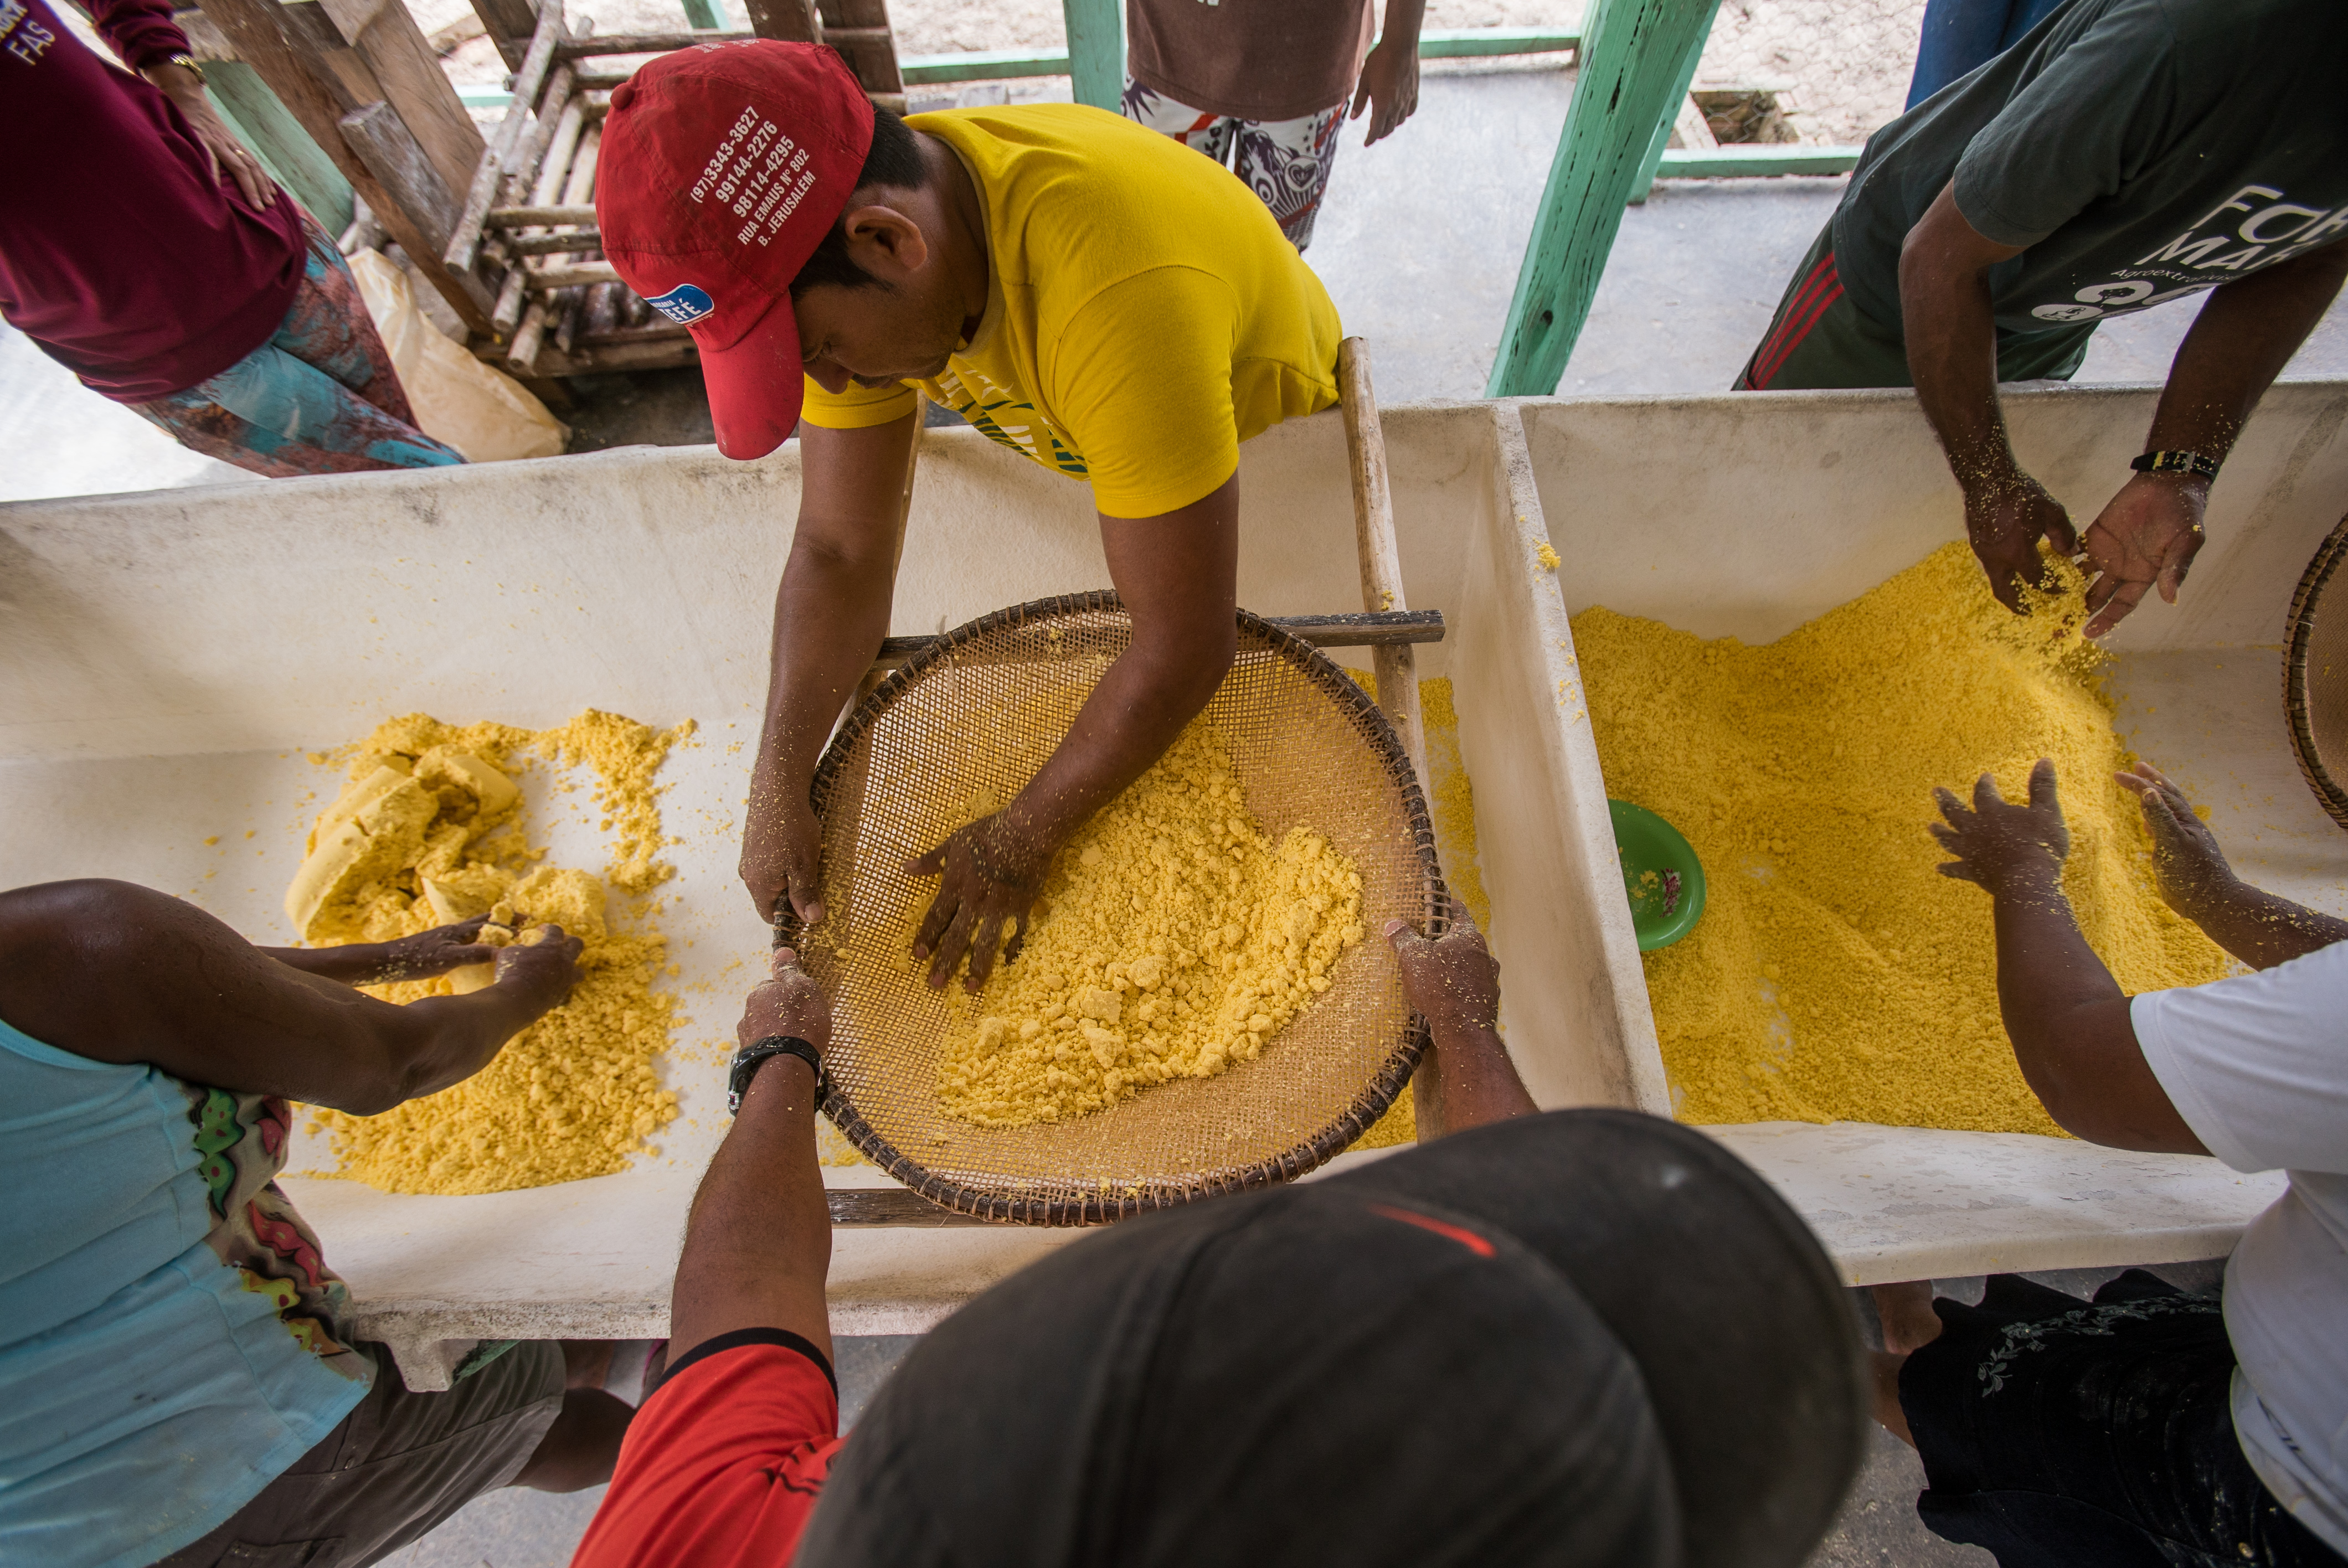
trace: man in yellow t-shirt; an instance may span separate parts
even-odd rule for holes
[[[1259,200],[1217,164],[1104,110],[1052,104],[922,115],[907,121],[873,108],[831,50],[766,41],[697,46],[651,63],[614,94],[601,148],[598,202],[603,248],[630,285],[697,339],[720,449],[736,458],[760,457],[801,428],[803,487],[797,533],[778,594],[768,697],[740,870],[763,918],[788,898],[803,920],[819,921],[818,836],[808,786],[832,725],[886,633],[918,389],[1034,461],[1091,485],[1111,576],[1133,618],[1133,641],[1085,704],[1062,746],[1014,802],[957,833],[919,864],[943,881],[914,944],[942,987],[968,952],[974,990],[1026,912],[1054,853],[1082,823],[1147,768],[1220,687],[1234,651],[1238,444],[1274,424],[1334,405],[1339,325],[1334,307]]]

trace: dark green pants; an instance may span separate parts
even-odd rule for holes
[[[1901,333],[1862,313],[1844,292],[1836,266],[1830,220],[1798,266],[1765,337],[1732,385],[1732,390],[1781,390],[1912,386]],[[1997,332],[1998,379],[2002,382],[2068,378],[2078,369],[2096,323],[2090,322],[2030,333]]]

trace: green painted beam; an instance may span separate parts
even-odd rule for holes
[[[1578,50],[1581,40],[1578,32],[1540,27],[1482,27],[1461,29],[1426,29],[1421,32],[1418,53],[1421,58],[1472,57]]]
[[[1125,71],[1122,0],[1063,0],[1069,72],[1076,101],[1120,113]]]
[[[338,236],[350,226],[354,214],[354,191],[343,174],[252,67],[241,61],[206,61],[203,67],[207,93],[216,110],[252,151],[274,180],[295,198],[330,236]]]
[[[697,30],[716,30],[725,26],[725,22],[713,0],[682,0],[682,6],[690,26]]]
[[[1660,178],[1715,178],[1840,174],[1854,169],[1864,151],[1864,147],[1839,145],[1770,144],[1731,143],[1714,149],[1671,149],[1663,153],[1657,173]]]
[[[1667,107],[1673,105],[1686,58],[1708,35],[1718,0],[1594,0],[1586,22],[1575,87],[1527,249],[1486,395],[1543,395],[1553,393],[1571,355],[1622,220]]]
[[[1005,49],[904,56],[900,61],[902,78],[908,86],[916,85],[1069,75],[1070,56],[1066,50]]]
[[[1632,205],[1643,204],[1646,200],[1679,114],[1693,84],[1705,40],[1700,36],[1687,52],[1676,91],[1665,107],[1629,199]]]

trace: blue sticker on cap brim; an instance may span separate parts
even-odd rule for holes
[[[647,303],[669,321],[681,325],[689,325],[713,314],[716,307],[711,296],[700,287],[684,283],[658,296],[647,298]]]

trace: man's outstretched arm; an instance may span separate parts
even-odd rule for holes
[[[2138,795],[2154,848],[2154,865],[2163,899],[2178,914],[2194,922],[2216,944],[2253,969],[2266,969],[2348,938],[2348,923],[2246,884],[2233,872],[2212,834],[2181,790],[2150,764],[2139,762],[2133,771],[2116,775],[2117,781]]]
[[[1467,911],[1454,899],[1449,929],[1431,942],[1400,919],[1389,920],[1384,933],[1400,958],[1406,995],[1429,1023],[1432,1041],[1413,1079],[1414,1112],[1420,1143],[1489,1123],[1537,1113],[1539,1109],[1523,1085],[1498,1032],[1498,966]]]
[[[992,971],[1006,935],[1020,932],[1054,854],[1093,815],[1153,764],[1220,687],[1236,650],[1235,597],[1239,518],[1237,474],[1199,501],[1161,516],[1138,519],[1099,518],[1109,570],[1132,620],[1132,641],[1088,697],[1058,749],[1016,798],[1002,811],[965,828],[909,868],[916,875],[942,876],[939,893],[916,936],[914,954],[931,958],[930,984],[943,987],[965,954],[970,958],[968,986],[974,992]]]
[[[2142,1152],[2207,1153],[2145,1059],[2131,1021],[2129,999],[2083,936],[2061,884],[2061,867],[2069,846],[2052,763],[2042,758],[2032,771],[2028,804],[2007,803],[1986,774],[1977,782],[1970,808],[1945,787],[1936,792],[1944,822],[1930,829],[1954,859],[1939,866],[1942,874],[1982,886],[1992,897],[2001,1013],[2024,1079],[2057,1123],[2085,1141]]]
[[[810,925],[823,918],[819,895],[819,829],[808,798],[812,774],[844,705],[853,695],[887,634],[900,543],[900,510],[919,414],[880,425],[842,431],[801,424],[802,490],[798,524],[776,595],[767,705],[750,784],[739,871],[762,919],[772,921],[786,900]]]
[[[536,943],[497,949],[497,983],[465,996],[435,997],[397,1007],[283,963],[191,904],[132,884],[93,880],[41,885],[0,894],[0,1019],[43,1042],[99,1061],[149,1063],[183,1079],[244,1092],[269,1093],[367,1115],[462,1081],[485,1066],[509,1039],[568,998],[582,943],[549,926]]]
[[[815,1073],[796,1055],[779,1054],[767,1059],[749,1082],[736,1118],[696,1193],[673,1287],[668,1362],[673,1367],[696,1346],[725,1333],[749,1327],[778,1327],[807,1339],[829,1359],[832,1354],[825,1292],[830,1250],[830,1225],[814,1128],[819,1090]],[[800,1038],[825,1052],[830,1040],[829,1004],[788,948],[775,951],[770,979],[751,992],[736,1030],[743,1046],[777,1035]]]
[[[2076,552],[2078,538],[2066,512],[2019,464],[2013,454],[1997,395],[1997,350],[1990,270],[2021,252],[1978,233],[1957,208],[1952,183],[1944,188],[1904,241],[1899,263],[1902,328],[1910,375],[1924,412],[1939,436],[1963,496],[1969,538],[2001,604],[2021,610],[2020,583],[2038,584],[2044,573],[2037,545],[2043,537],[2065,556]]]

